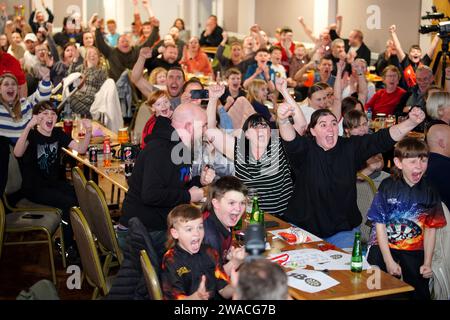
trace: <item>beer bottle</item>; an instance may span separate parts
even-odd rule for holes
[[[261,217],[261,213],[259,208],[258,197],[254,195],[253,199],[251,216],[250,217],[250,223],[252,224],[261,223],[260,219]]]
[[[363,261],[362,256],[361,237],[361,233],[356,231],[355,236],[353,248],[351,260],[351,271],[354,272],[361,272],[362,270]]]

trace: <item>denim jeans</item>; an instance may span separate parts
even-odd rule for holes
[[[324,238],[324,240],[340,248],[351,248],[353,247],[355,232],[360,231],[360,227],[358,226],[352,230],[339,232],[336,234],[327,238]]]

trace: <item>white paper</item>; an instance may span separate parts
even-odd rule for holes
[[[301,268],[307,265],[314,266],[320,266],[321,264],[330,263],[332,259],[321,251],[316,249],[298,249],[300,250],[283,251],[282,253],[269,255],[268,258],[280,264],[285,267],[292,268]],[[284,256],[281,260],[275,259],[282,254]],[[282,261],[282,263],[279,262]]]
[[[288,277],[288,285],[301,291],[312,293],[316,293],[330,288],[339,284],[339,282],[327,275],[322,272],[310,270],[297,269],[287,273]]]
[[[305,243],[322,241],[322,239],[304,230],[297,227],[293,227],[285,229],[281,229],[269,231],[271,233],[276,237],[281,239],[284,241],[282,237],[278,233],[284,232],[288,233],[293,234],[297,237],[297,241],[292,244],[298,244]]]
[[[315,270],[351,270],[351,254],[345,253],[338,251],[332,250],[328,250],[323,252],[325,254],[330,258],[330,262],[319,263],[321,264],[315,263],[311,264]],[[369,265],[363,256],[363,270],[369,269]]]

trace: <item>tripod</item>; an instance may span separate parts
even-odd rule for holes
[[[435,62],[433,66],[433,74],[436,74],[437,70],[439,66],[439,61],[443,60],[442,61],[442,65],[441,82],[441,88],[445,88],[445,71],[447,63],[448,50],[449,50],[450,35],[446,34],[445,36],[439,36],[442,40],[442,50],[438,52]]]

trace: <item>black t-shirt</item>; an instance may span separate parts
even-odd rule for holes
[[[72,140],[70,136],[66,135],[61,128],[54,128],[50,137],[44,136],[36,130],[30,130],[28,137],[29,144],[24,154],[22,164],[23,179],[22,186],[24,189],[31,188],[36,188],[36,186],[51,186],[53,182],[58,181],[60,160],[61,148],[67,148]]]

